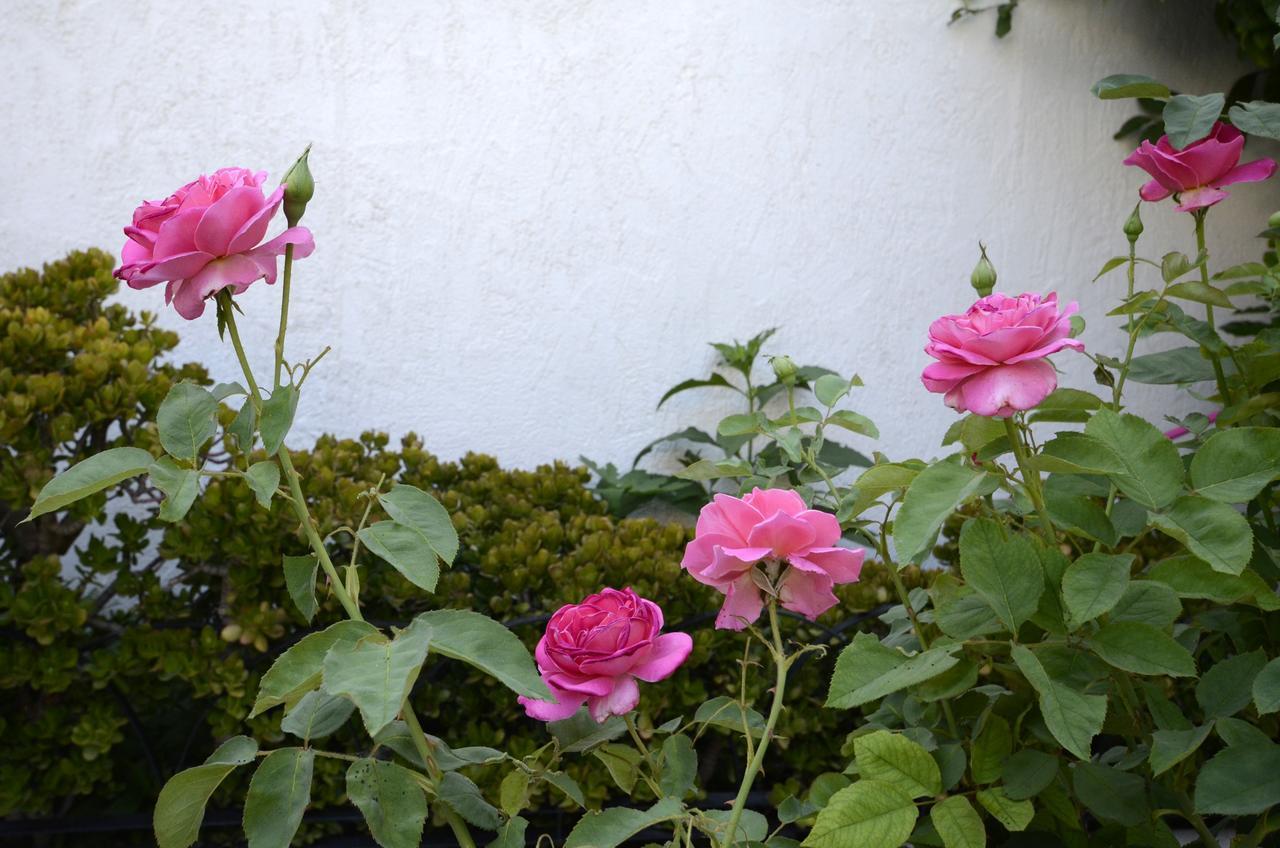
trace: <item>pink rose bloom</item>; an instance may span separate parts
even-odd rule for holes
[[[832,586],[858,581],[865,551],[834,546],[841,536],[840,524],[832,514],[807,508],[800,495],[789,489],[756,489],[741,498],[718,493],[698,514],[695,539],[688,545],[681,564],[697,581],[713,586],[726,596],[716,620],[717,629],[741,630],[760,616],[765,597],[758,578],[774,581],[782,606],[813,620],[837,603]],[[755,575],[756,566],[764,566],[766,574]]]
[[[632,589],[606,589],[575,604],[564,605],[551,618],[535,652],[536,664],[557,702],[553,703],[522,697],[517,698],[531,718],[552,722],[572,716],[585,702],[594,721],[603,723],[610,715],[624,715],[637,707],[640,692],[636,681],[657,682],[670,676],[686,659],[692,648],[692,639],[687,633],[661,633],[664,622],[662,610],[653,602],[638,596]]]
[[[1070,316],[1078,310],[1074,302],[1059,312],[1055,293],[1044,296],[1026,293],[1014,298],[997,292],[977,301],[965,314],[944,316],[931,323],[925,352],[939,361],[926,367],[921,378],[929,392],[944,393],[946,404],[959,412],[972,412],[981,416],[1008,418],[1017,411],[1034,408],[1057,387],[1056,371],[1046,357],[1064,348],[1083,350],[1083,343],[1070,338]]]
[[[140,289],[166,282],[166,303],[172,303],[182,318],[195,319],[203,313],[205,300],[228,286],[238,295],[259,279],[275,283],[277,258],[289,244],[295,245],[295,258],[310,256],[315,246],[310,231],[303,227],[291,227],[271,241],[260,244],[283,199],[283,185],[265,197],[262,188],[266,171],[253,172],[240,168],[224,168],[185,185],[162,201],[146,201],[134,211],[132,224],[124,230],[128,238],[121,252],[122,266],[113,273],[133,288]]]
[[[1218,122],[1207,137],[1191,143],[1181,150],[1175,150],[1165,135],[1154,145],[1144,140],[1138,149],[1123,161],[1125,165],[1140,167],[1154,178],[1139,189],[1142,200],[1155,202],[1177,194],[1177,211],[1189,212],[1214,205],[1228,196],[1223,186],[1241,182],[1253,182],[1268,179],[1276,170],[1276,162],[1269,158],[1262,158],[1242,165],[1238,164],[1245,141],[1242,133],[1234,127]]]

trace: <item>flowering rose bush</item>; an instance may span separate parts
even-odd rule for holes
[[[1078,310],[1075,302],[1059,311],[1056,295],[1023,294],[1015,298],[995,293],[982,298],[961,315],[946,315],[932,323],[925,352],[939,361],[927,367],[921,378],[930,392],[944,393],[946,404],[957,411],[1004,418],[1039,405],[1057,386],[1057,373],[1046,357],[1063,349],[1083,350],[1083,343],[1071,337],[1070,317]]]
[[[1193,211],[1196,255],[1138,256],[1143,227],[1136,209],[1123,226],[1129,252],[1107,262],[1099,276],[1124,268],[1120,355],[1085,350],[1055,296],[991,294],[996,274],[985,252],[971,280],[982,298],[965,314],[942,317],[930,327],[925,386],[963,415],[945,436],[952,455],[932,461],[875,457],[854,477],[848,449],[831,450],[834,427],[873,440],[876,425],[844,404],[860,380],[773,357],[774,386],[762,394],[750,375],[762,338],[720,351],[746,382],[747,411],[721,419],[713,436],[690,430],[669,437],[716,445],[725,456],[692,460],[678,476],[708,495],[683,563],[690,576],[725,593],[716,625],[743,632],[739,682],[683,717],[646,716],[638,683],[671,677],[695,647],[686,633],[666,632],[659,602],[609,588],[554,613],[534,657],[501,624],[470,610],[434,609],[392,626],[367,622],[361,607],[362,572],[389,566],[426,594],[462,552],[447,509],[418,487],[380,482],[363,491],[364,511],[331,529],[319,526],[284,441],[316,359],[290,363],[284,357],[292,259],[311,250],[297,223],[312,192],[306,153],[269,198],[257,173],[226,170],[136,214],[123,275],[133,283],[168,282],[170,298],[191,316],[212,296],[248,386],[175,384],[158,410],[155,429],[163,455],[124,445],[86,459],[55,476],[36,497],[28,521],[142,473],[167,496],[160,517],[180,521],[210,476],[241,478],[262,506],[285,501],[310,552],[283,560],[283,579],[300,614],[313,618],[320,574],[346,615],[299,640],[262,676],[251,717],[283,711],[270,751],[248,736],[231,737],[203,764],[175,775],[160,793],[153,822],[161,848],[187,848],[197,837],[208,798],[230,772],[254,763],[242,820],[251,846],[288,846],[305,814],[317,759],[345,769],[347,794],[380,846],[419,846],[428,816],[447,825],[461,848],[475,848],[472,827],[493,831],[492,848],[524,846],[531,799],[547,788],[582,806],[582,790],[563,769],[566,756],[589,755],[637,805],[584,814],[564,848],[613,848],[654,827],[670,834],[667,846],[877,847],[906,845],[981,846],[1025,830],[1027,844],[1176,846],[1191,833],[1206,848],[1228,838],[1242,848],[1266,845],[1280,798],[1280,657],[1276,657],[1280,536],[1273,485],[1280,476],[1280,338],[1268,328],[1239,345],[1225,340],[1212,312],[1259,294],[1280,301],[1276,263],[1246,263],[1210,272],[1204,218],[1238,160],[1237,136],[1214,127],[1222,108],[1187,112],[1168,94],[1176,118],[1165,157],[1193,168],[1194,179],[1166,189]],[[498,679],[551,736],[545,745],[518,756],[489,747],[452,748],[421,725],[408,697],[427,663],[443,656]],[[763,809],[754,790],[772,750],[798,661],[819,661],[836,646],[825,706],[854,712],[841,750],[850,763]],[[818,619],[834,602],[833,587],[856,580],[868,548],[892,574],[896,599],[857,630],[802,644],[786,618]],[[235,319],[237,290],[274,274],[274,252],[286,244],[274,377],[265,391],[250,366]],[[1124,406],[1127,382],[1191,385],[1220,411],[1171,420],[1190,437],[1176,442]],[[699,742],[713,730],[743,752],[737,790],[723,807],[699,791]],[[909,591],[900,571],[927,563],[946,524],[959,524],[957,565]],[[1048,355],[1069,348],[1091,359],[1107,398],[1078,387],[1060,388]],[[237,413],[220,421],[250,459],[229,469],[205,467],[223,400],[244,396]],[[369,740],[357,752],[331,751],[317,743],[357,715]],[[1139,354],[1138,343],[1157,331],[1187,338],[1186,346]],[[282,238],[256,247],[281,202],[291,227]],[[767,714],[755,710],[752,675],[770,669]],[[1111,81],[1105,91],[1164,97],[1148,83]],[[482,768],[502,774],[494,800],[471,778]],[[339,564],[330,540],[340,533],[353,540]],[[695,385],[737,388],[722,376]]]
[[[307,228],[291,227],[267,243],[261,243],[284,198],[283,184],[264,196],[262,185],[267,175],[265,171],[254,172],[241,168],[223,168],[185,184],[162,201],[146,201],[134,211],[131,225],[125,228],[127,239],[122,251],[122,265],[114,274],[133,288],[140,289],[166,283],[165,298],[185,319],[197,319],[204,311],[205,301],[227,287],[241,294],[254,282],[264,278],[269,285],[276,281],[278,257],[291,245],[294,258],[305,258],[314,250],[314,242]]]
[[[565,719],[573,715],[585,702],[592,718],[601,723],[610,716],[624,716],[636,708],[641,695],[636,680],[655,683],[672,675],[692,651],[692,639],[685,633],[662,633],[663,615],[658,605],[627,590],[607,589],[587,597],[579,604],[565,605],[552,616],[534,654],[541,674],[556,701],[552,702],[524,697],[518,699],[531,717],[546,721]]]

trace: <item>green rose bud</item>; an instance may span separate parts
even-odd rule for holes
[[[792,359],[787,356],[770,357],[770,363],[776,376],[779,381],[786,385],[791,386],[795,385],[798,373],[798,368]]]
[[[1277,211],[1270,216],[1268,220],[1268,228],[1280,228],[1280,211]]]
[[[1135,243],[1144,230],[1143,224],[1139,212],[1141,204],[1137,204],[1123,226],[1123,230],[1130,243]]]
[[[307,204],[314,195],[315,185],[308,163],[309,144],[302,154],[286,172],[282,181],[285,190],[283,206],[287,222],[290,227],[296,226],[302,217]]]
[[[985,245],[980,243],[980,258],[972,271],[970,281],[972,286],[981,298],[991,295],[997,280],[997,274],[985,251]]]

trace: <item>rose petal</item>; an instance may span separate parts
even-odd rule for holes
[[[593,719],[598,723],[602,723],[611,715],[625,715],[633,710],[638,704],[640,695],[638,685],[632,677],[627,676],[619,679],[610,694],[604,697],[588,699],[588,708]]]
[[[693,647],[692,637],[680,631],[661,635],[654,642],[648,659],[632,668],[631,673],[645,682],[655,682],[668,678],[686,660]]]

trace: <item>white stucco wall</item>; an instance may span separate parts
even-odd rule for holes
[[[309,140],[319,192],[306,217],[319,249],[298,267],[290,352],[295,359],[334,346],[306,390],[292,442],[302,444],[321,431],[416,430],[442,456],[482,449],[518,466],[579,455],[625,463],[643,443],[693,419],[710,427],[718,417],[692,396],[653,412],[664,387],[707,372],[713,353],[705,343],[781,326],[772,350],[865,376],[858,407],[881,423],[887,453],[932,455],[953,414],[918,384],[927,321],[967,305],[977,239],[988,241],[1004,289],[1052,289],[1084,301],[1092,349],[1116,352],[1121,338],[1102,316],[1123,279],[1089,286],[1098,265],[1126,246],[1119,230],[1143,177],[1119,164],[1128,150],[1109,136],[1132,106],[1094,101],[1088,86],[1109,72],[1146,72],[1188,91],[1222,89],[1241,71],[1198,0],[1035,0],[1020,7],[1012,38],[995,41],[990,17],[946,27],[955,0],[592,2],[585,0],[170,2],[6,0],[0,30],[0,198],[0,269],[41,263],[82,245],[119,249],[132,207],[214,167],[236,164],[280,172]],[[1280,203],[1280,185],[1242,186],[1209,218],[1217,265],[1254,258],[1264,216]],[[219,380],[238,376],[230,352],[218,345],[212,313],[192,325],[163,308],[163,324],[182,330],[181,356],[204,360]],[[260,285],[243,298],[245,338],[266,370],[279,293]],[[1188,217],[1148,207],[1147,253],[1193,249]],[[1060,355],[1067,385],[1092,385],[1084,358]],[[160,289],[124,295],[134,308],[160,308]],[[1145,397],[1147,411],[1160,409],[1163,390]]]

